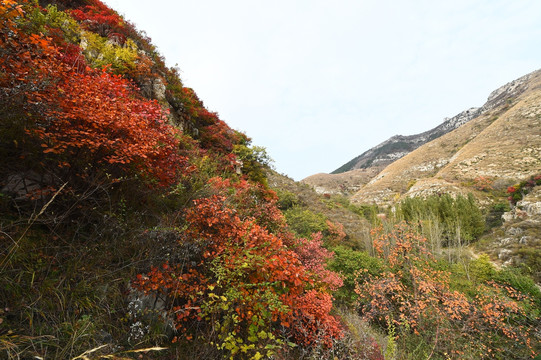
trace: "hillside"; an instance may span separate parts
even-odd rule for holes
[[[501,267],[482,255],[467,258],[464,246],[477,240],[487,227],[497,232],[498,215],[510,209],[501,203],[486,220],[474,197],[435,196],[430,199],[414,199],[392,212],[375,205],[354,205],[342,194],[319,193],[272,170],[265,148],[253,145],[248,135],[230,128],[217,114],[209,111],[193,89],[185,87],[177,69],[168,67],[148,36],[99,0],[4,0],[0,1],[0,275],[0,359],[68,359],[72,360],[183,359],[293,360],[528,359],[541,352],[540,330],[541,292],[533,281],[538,253],[503,252],[478,246],[510,263]],[[498,123],[496,116],[538,119],[537,94],[534,89],[507,107],[496,107],[454,131],[473,127],[466,137],[451,132],[436,140],[454,135],[462,146],[442,167],[449,182],[467,178],[458,166],[472,157],[466,146],[478,141],[484,149],[498,136],[518,133],[526,139],[524,129]],[[527,236],[518,240],[537,244],[529,227],[538,212],[540,175],[509,187],[511,200],[533,217],[508,232]],[[505,143],[501,172],[509,176],[524,176],[537,168],[537,132],[533,130],[531,157],[513,163],[511,143]],[[376,176],[374,168],[358,171],[358,181],[365,182]],[[333,185],[346,193],[359,190],[354,183]],[[505,216],[520,222],[524,214],[515,208]],[[172,24],[180,38],[188,31]],[[414,156],[429,142],[403,158]],[[497,152],[491,147],[485,158]]]
[[[494,146],[498,148],[499,136],[503,136],[508,144],[506,156],[518,158],[522,157],[519,141],[528,128],[537,126],[536,119],[516,115],[512,109],[517,105],[527,112],[530,104],[519,101],[529,96],[530,101],[536,101],[532,97],[538,85],[539,72],[533,72],[513,81],[492,92],[482,107],[469,109],[444,122],[437,127],[421,134],[408,136],[396,136],[369,150],[350,162],[354,170],[314,175],[301,180],[321,193],[338,193],[352,197],[352,201],[374,203],[395,200],[413,187],[412,194],[426,192],[433,186],[435,192],[443,188],[459,192],[456,182],[470,182],[479,176],[514,179],[521,178],[521,170],[509,172],[509,161],[499,166],[495,164],[491,165],[491,161],[499,162],[505,158],[489,157],[480,149],[492,141]],[[527,133],[534,149],[538,145],[537,131]],[[536,173],[537,166],[533,162],[525,175]],[[505,123],[518,128],[519,132],[507,131]],[[460,157],[462,162],[451,171],[453,161]],[[477,174],[473,171],[466,176],[473,163],[479,170]],[[477,156],[487,159],[479,163]],[[491,130],[483,131],[494,122]],[[425,183],[425,179],[431,179],[432,183]],[[464,146],[472,140],[472,145]],[[464,156],[470,156],[470,161]]]
[[[523,83],[521,93],[510,91],[497,91],[491,95],[486,112],[449,133],[422,146],[416,150],[389,165],[351,198],[354,202],[387,202],[400,198],[403,194],[411,195],[444,192],[466,192],[471,191],[475,182],[481,177],[489,178],[502,188],[521,179],[541,172],[541,163],[539,151],[541,144],[540,120],[541,114],[538,104],[541,99],[541,92],[539,88],[541,80],[541,72],[537,71],[519,79]],[[516,81],[506,86],[518,83]]]
[[[446,118],[443,123],[432,129],[419,134],[406,136],[401,135],[397,135],[370,149],[335,170],[330,174],[337,174],[356,169],[363,169],[374,167],[380,169],[397,160],[421,146],[454,130],[473,119],[491,110],[504,105],[508,99],[516,98],[528,87],[527,83],[530,77],[530,73],[526,75],[500,87],[492,92],[484,105],[478,108],[474,107],[464,111],[450,118]]]
[[[367,219],[358,213],[352,211],[346,198],[341,196],[329,196],[329,194],[322,196],[304,183],[296,182],[289,178],[272,171],[268,172],[268,182],[270,187],[277,191],[279,197],[285,197],[289,196],[291,202],[290,207],[297,206],[308,210],[316,214],[322,214],[332,223],[341,225],[346,236],[343,240],[355,248],[360,249],[365,248],[367,241],[370,242],[368,232],[371,225]],[[284,210],[288,207],[284,205]]]
[[[208,111],[193,89],[184,86],[176,69],[169,67],[146,35],[99,0],[58,0],[52,1],[2,0],[0,7],[0,159],[0,315],[0,357],[4,359],[117,359],[142,358],[176,359],[267,358],[298,358],[298,354],[324,351],[347,338],[360,343],[343,349],[343,358],[355,353],[380,355],[379,346],[368,333],[344,336],[344,325],[333,309],[333,292],[343,284],[340,274],[325,267],[333,254],[322,246],[333,236],[345,237],[339,225],[322,222],[324,233],[300,235],[297,227],[289,226],[277,205],[278,197],[268,186],[266,173],[269,161],[264,149],[253,145],[247,135],[230,128],[216,113]]]
[[[432,129],[419,134],[406,136],[398,135],[392,137],[380,144],[372,148],[330,173],[337,174],[357,169],[364,169],[374,167],[381,168],[386,166],[416,149],[424,144],[442,136],[455,129],[481,114],[485,111],[485,107],[481,108],[472,108],[464,111],[449,119],[445,119],[443,123]],[[490,100],[485,106],[492,105]]]
[[[321,194],[339,194],[347,196],[350,196],[358,191],[381,171],[385,166],[372,166],[365,169],[358,169],[336,174],[331,174],[321,173],[310,176],[302,180],[302,183],[309,185],[317,192]]]

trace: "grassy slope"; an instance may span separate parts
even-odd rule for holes
[[[423,146],[388,166],[368,184],[352,197],[353,202],[391,201],[411,190],[412,193],[434,188],[434,191],[445,191],[453,187],[461,188],[479,176],[485,176],[510,182],[541,172],[541,164],[539,150],[541,143],[540,125],[541,111],[538,105],[541,98],[539,87],[541,80],[541,73],[536,72],[530,80],[529,89],[518,98],[471,121],[450,133]],[[471,191],[471,187],[466,186],[462,191]]]

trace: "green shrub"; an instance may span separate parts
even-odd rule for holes
[[[523,294],[527,294],[532,297],[537,305],[538,311],[541,310],[541,291],[539,288],[530,276],[523,273],[517,268],[504,268],[495,274],[494,279],[498,282],[509,285]]]
[[[522,265],[527,272],[530,273],[533,278],[537,283],[541,282],[541,249],[532,247],[522,247],[517,250],[516,254],[520,257],[522,261]]]
[[[264,170],[265,168],[270,167],[273,161],[267,153],[265,147],[255,146],[249,146],[249,142],[245,144],[236,144],[233,148],[233,152],[242,163],[242,173],[252,180],[252,181],[259,182],[266,184],[266,176]]]
[[[487,229],[491,229],[503,225],[502,214],[510,210],[509,202],[505,202],[503,203],[497,203],[492,206],[489,211],[486,217],[486,225]]]
[[[325,233],[328,229],[325,216],[319,213],[315,213],[311,211],[298,206],[294,206],[283,212],[284,213],[287,223],[291,229],[300,237],[309,237],[313,233],[320,232]]]
[[[496,274],[496,270],[492,264],[488,255],[484,254],[473,260],[472,260],[469,265],[470,276],[479,282],[483,282],[488,281],[494,279]]]
[[[119,45],[103,37],[91,32],[83,31],[82,36],[86,43],[86,47],[84,50],[84,54],[88,62],[92,67],[99,68],[110,65],[114,72],[118,74],[124,74],[135,71],[136,66],[136,62],[139,57],[138,53],[138,49],[134,41],[130,39],[127,39],[124,45]]]
[[[296,194],[293,193],[289,191],[281,189],[275,189],[276,193],[278,197],[278,201],[277,205],[280,210],[284,211],[289,209],[300,204],[300,202]]]
[[[27,25],[33,33],[42,33],[48,36],[51,35],[51,29],[59,29],[61,30],[66,41],[73,44],[78,44],[80,39],[81,31],[79,25],[71,16],[64,12],[57,9],[56,5],[48,5],[45,11],[41,11],[38,7],[34,7],[32,11],[30,11],[27,18],[28,23]]]
[[[381,273],[382,269],[381,261],[374,257],[372,257],[365,252],[358,251],[342,246],[338,246],[332,249],[334,252],[334,257],[328,264],[328,269],[339,273],[342,275],[344,284],[334,295],[338,301],[348,304],[352,304],[358,299],[358,295],[354,292],[355,286],[355,281],[357,277],[357,273],[362,270],[367,270],[370,275],[377,276]]]

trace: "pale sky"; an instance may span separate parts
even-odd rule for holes
[[[246,133],[255,145],[264,146],[273,159],[277,170],[297,180],[319,172],[331,172],[354,157],[394,135],[410,135],[428,130],[440,124],[443,120],[471,107],[482,105],[492,90],[541,67],[541,0],[409,0],[275,0],[271,1],[249,0],[104,0],[107,4],[147,33],[171,67],[178,64],[184,84],[194,89],[210,111],[214,111],[233,128]]]

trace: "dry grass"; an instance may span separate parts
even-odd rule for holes
[[[438,182],[442,183],[446,182],[449,186],[442,186],[442,193],[454,187],[459,188],[479,176],[509,179],[520,179],[541,172],[541,105],[541,72],[536,72],[529,81],[529,89],[511,102],[502,105],[474,119],[455,130],[421,147],[386,167],[380,174],[352,197],[352,201],[360,203],[367,202],[392,202],[399,198],[409,190],[407,184],[413,180],[418,181],[415,191],[423,191],[422,184],[432,188]],[[465,191],[471,191],[471,187],[466,186]],[[419,181],[433,179],[438,181]]]
[[[313,175],[301,180],[301,182],[310,185],[319,193],[340,194],[348,196],[353,194],[358,191],[381,171],[384,167],[372,167],[365,169],[357,169],[337,174],[328,174],[322,173]]]

